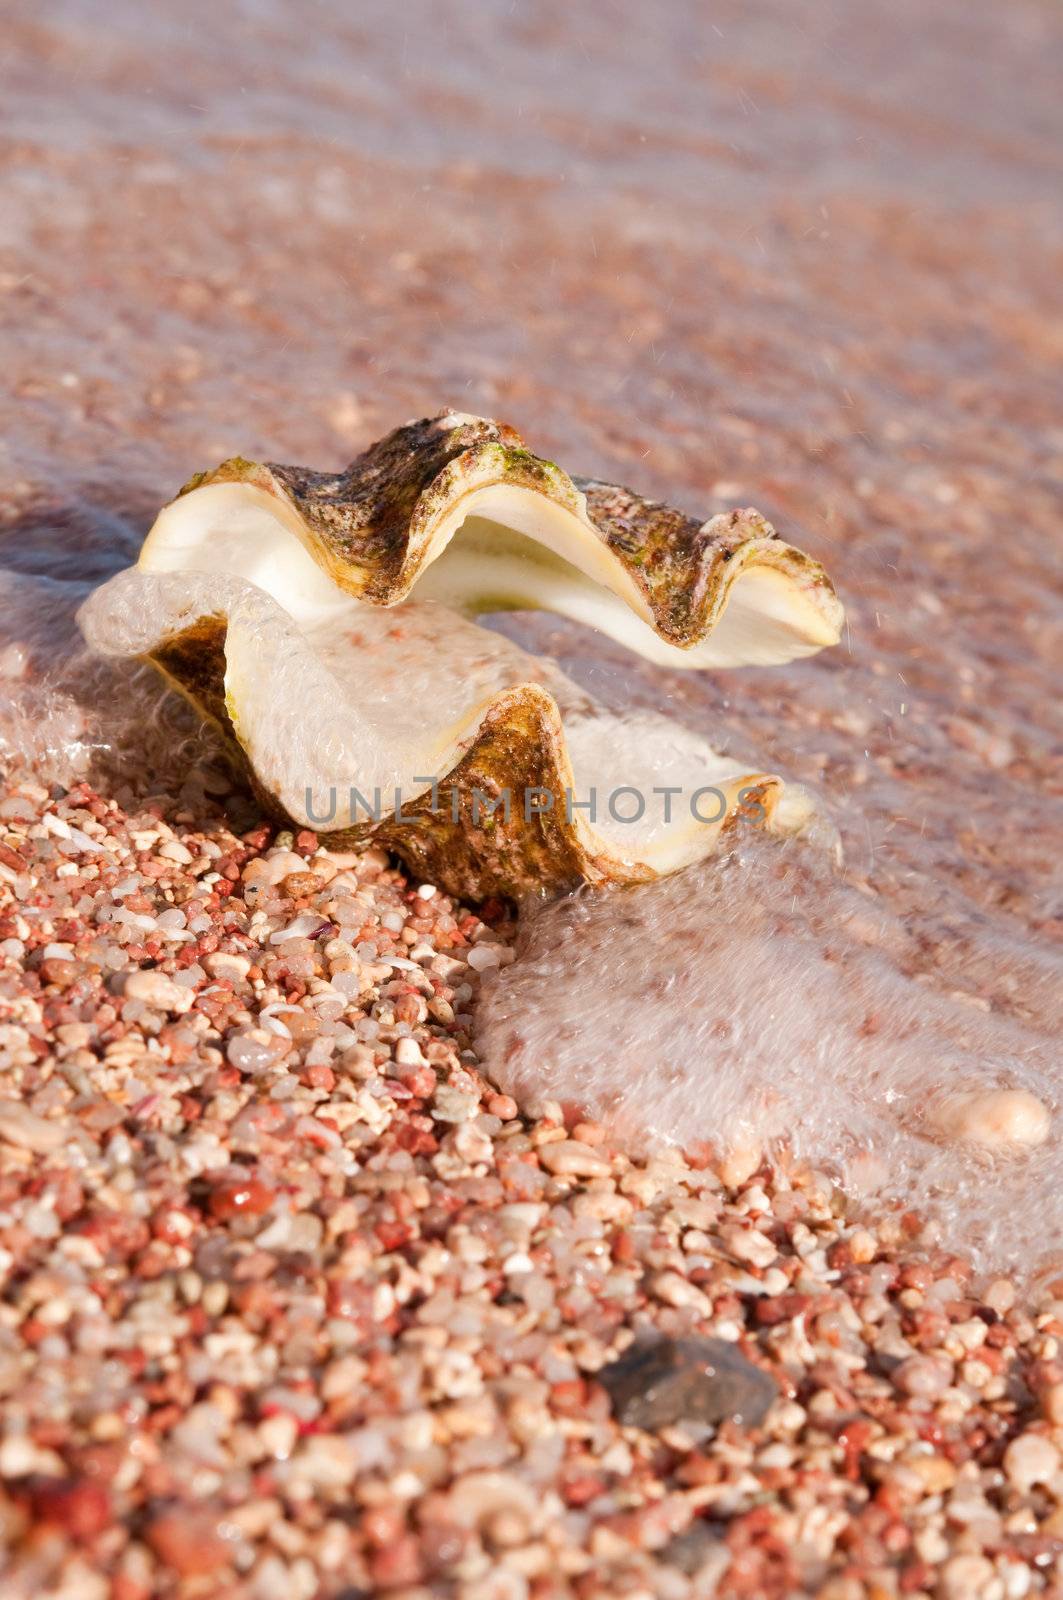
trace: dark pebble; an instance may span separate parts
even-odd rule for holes
[[[688,1576],[696,1576],[710,1556],[724,1544],[723,1530],[720,1525],[702,1520],[695,1520],[690,1527],[673,1538],[659,1553],[663,1563],[677,1568]]]
[[[636,1343],[617,1360],[601,1370],[597,1377],[610,1396],[614,1414],[621,1423],[652,1431],[680,1422],[700,1422],[714,1425],[730,1418],[752,1427],[760,1424],[778,1391],[774,1380],[740,1353],[735,1344],[712,1338],[689,1337]]]

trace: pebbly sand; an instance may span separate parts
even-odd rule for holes
[[[511,419],[544,453],[708,513],[751,502],[831,568],[851,617],[847,648],[792,668],[694,680],[635,665],[613,646],[541,617],[499,623],[608,701],[658,707],[755,750],[828,796],[858,889],[905,938],[904,976],[999,1026],[1049,1032],[1058,959],[1059,410],[1059,17],[1038,0],[983,14],[957,3],[789,8],[605,6],[321,8],[313,25],[284,5],[141,7],[110,0],[105,22],[65,3],[5,19],[0,296],[5,356],[0,531],[4,784],[0,807],[0,1526],[4,1600],[317,1599],[553,1600],[553,1596],[997,1600],[1063,1592],[1063,1281],[1030,1261],[1053,1246],[1054,1167],[992,1171],[993,1273],[974,1275],[963,1209],[857,1208],[837,1186],[833,1147],[759,1168],[638,1155],[567,1097],[528,1117],[478,1071],[477,995],[520,974],[503,907],[461,908],[374,855],[334,858],[309,835],[277,839],[191,718],[142,675],[96,670],[78,655],[70,617],[87,587],[130,559],[154,510],[194,470],[233,454],[337,465],[398,420],[450,405]],[[740,1360],[664,1383],[639,1410],[612,1365],[650,1336],[721,1338]],[[747,1359],[778,1391],[757,1427],[696,1420],[759,1385]],[[553,973],[554,1031],[584,1011]]]
[[[205,795],[124,807],[82,783],[59,795],[22,780],[1,801],[2,993],[9,1014],[0,1116],[0,1246],[5,1286],[0,1352],[5,1597],[294,1596],[657,1596],[1002,1596],[1057,1592],[1063,1562],[1063,1283],[1029,1304],[1004,1276],[974,1293],[967,1260],[920,1247],[913,1213],[852,1221],[828,1177],[805,1164],[715,1170],[668,1153],[635,1162],[573,1108],[547,1103],[532,1121],[479,1075],[468,1037],[479,984],[513,959],[510,932],[403,878],[378,854],[330,856],[310,834],[272,840],[264,826],[234,835]],[[635,1386],[642,1410],[613,1405],[607,1369],[635,1341],[709,1335],[726,1342],[740,1366],[709,1392]],[[701,1421],[699,1407],[743,1404],[749,1363],[768,1375],[770,1407],[757,1428]]]

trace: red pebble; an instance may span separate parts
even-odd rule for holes
[[[611,1250],[613,1259],[619,1263],[626,1263],[634,1260],[637,1252],[634,1239],[628,1231],[621,1229],[614,1233],[611,1240]]]
[[[581,1508],[605,1492],[606,1486],[604,1479],[589,1474],[568,1479],[562,1484],[562,1493],[565,1501],[570,1507]]]
[[[585,1411],[587,1403],[587,1383],[581,1378],[557,1382],[552,1385],[550,1393],[552,1408],[561,1415],[580,1415]]]
[[[151,1600],[151,1589],[131,1574],[119,1572],[112,1579],[110,1592],[111,1600]]]
[[[755,1312],[756,1321],[763,1326],[773,1326],[783,1321],[791,1320],[807,1311],[811,1303],[811,1296],[796,1291],[757,1300]]]
[[[209,1207],[212,1216],[219,1220],[227,1220],[233,1217],[247,1215],[256,1216],[264,1214],[274,1202],[278,1191],[255,1177],[249,1176],[243,1178],[226,1180],[218,1184],[210,1196]]]
[[[320,1089],[331,1092],[335,1086],[336,1080],[334,1071],[326,1064],[317,1064],[306,1068],[302,1075],[303,1081],[310,1087]]]
[[[417,1540],[408,1532],[388,1545],[373,1552],[370,1562],[370,1570],[375,1588],[395,1588],[419,1584],[424,1575]]]
[[[41,1522],[58,1526],[71,1538],[78,1541],[90,1541],[105,1529],[111,1521],[111,1502],[109,1493],[103,1484],[85,1479],[39,1478],[30,1483],[30,1500],[33,1516]]]
[[[406,1223],[382,1220],[376,1224],[374,1231],[385,1251],[392,1251],[400,1248],[411,1241],[414,1236],[414,1230]]]
[[[406,1531],[402,1514],[393,1507],[379,1506],[369,1508],[365,1513],[362,1520],[362,1530],[368,1543],[375,1548],[384,1548],[403,1536]]]
[[[158,1514],[150,1524],[146,1534],[147,1542],[159,1560],[184,1577],[205,1576],[228,1564],[230,1557],[229,1547],[220,1535],[214,1522],[205,1516],[191,1509],[176,1508]]]
[[[862,1454],[874,1436],[874,1428],[868,1419],[858,1419],[845,1426],[838,1435],[838,1441],[844,1452],[844,1462],[843,1469],[846,1477],[852,1481],[857,1481],[860,1476],[860,1463]]]
[[[403,1123],[396,1131],[394,1141],[397,1146],[414,1155],[435,1153],[439,1147],[438,1140],[428,1131]]]

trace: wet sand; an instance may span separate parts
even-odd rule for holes
[[[11,727],[46,783],[86,766],[97,789],[54,803],[34,789],[5,814],[8,895],[69,886],[41,815],[122,803],[104,822],[154,884],[168,886],[164,832],[125,844],[148,787],[180,838],[208,839],[239,876],[268,843],[226,776],[173,748],[146,772],[118,690],[42,698],[37,684],[67,651],[66,619],[83,588],[131,558],[155,509],[194,471],[232,454],[336,466],[401,419],[451,406],[511,420],[541,453],[709,514],[750,502],[831,570],[851,617],[847,647],[793,668],[697,680],[635,667],[617,649],[540,618],[501,623],[607,700],[659,706],[774,760],[830,797],[852,872],[912,937],[911,974],[1029,1022],[1029,994],[1006,983],[1020,952],[1043,971],[1059,958],[1060,379],[1060,20],[1050,5],[1025,0],[1000,12],[921,6],[671,8],[663,19],[632,5],[321,10],[106,7],[106,25],[72,5],[17,11],[5,30],[0,299],[5,354],[0,551]],[[83,1123],[82,1155],[37,1165],[57,1144],[15,1111],[3,1148],[6,1333],[2,1518],[12,1595],[293,1594],[689,1594],[1047,1594],[1060,1579],[1058,1301],[968,1300],[963,1265],[915,1263],[895,1216],[869,1235],[818,1177],[745,1178],[717,1204],[713,1175],[634,1167],[589,1127],[558,1167],[528,1153],[564,1141],[560,1107],[527,1125],[490,1103],[469,1051],[468,995],[410,1026],[438,1051],[436,1089],[400,1056],[395,1019],[310,1061],[312,1026],[269,1068],[301,1110],[369,1095],[365,1116],[342,1113],[313,1173],[253,1128],[235,1154],[228,1128],[261,1093],[262,1059],[236,1045],[278,995],[305,1013],[314,952],[294,948],[256,991],[238,970],[195,1007],[208,1021],[145,1068],[169,1014],[134,994],[101,1024],[101,986],[161,957],[82,910],[83,928],[4,926],[19,1012],[2,1094],[40,1120]],[[787,1399],[764,1433],[687,1438],[621,1430],[594,1375],[639,1330],[721,1333],[773,1372]],[[302,883],[259,925],[244,890],[225,940],[254,956],[319,893]],[[227,898],[214,881],[165,903],[200,899],[195,967]],[[210,1196],[234,1161],[254,1176],[251,1212]],[[465,1318],[437,1393],[426,1375],[455,1303]],[[369,871],[371,924],[416,888]],[[178,1351],[149,1345],[168,1295],[186,1307]],[[373,1234],[327,1220],[365,1186]],[[380,1022],[379,972],[348,1019]],[[165,707],[159,749],[189,735],[187,719]],[[280,1182],[297,1183],[301,1235],[276,1197]],[[532,1262],[521,1293],[502,1292],[514,1254]],[[383,1196],[423,1181],[417,1216]],[[121,902],[119,868],[84,894]],[[267,1399],[261,1345],[281,1350]],[[188,1167],[194,1126],[214,1151]],[[108,1391],[101,1424],[80,1396]],[[578,1256],[576,1299],[556,1306]],[[549,1498],[543,1532],[528,1486]]]

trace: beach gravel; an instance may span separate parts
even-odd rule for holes
[[[196,818],[160,801],[125,810],[84,782],[67,791],[13,778],[0,797],[0,1274],[0,1526],[5,1600],[145,1600],[161,1597],[514,1600],[792,1596],[1016,1600],[1063,1585],[1063,1305],[1051,1284],[1036,1303],[999,1277],[979,1296],[964,1260],[921,1244],[917,1217],[852,1218],[826,1175],[806,1167],[756,1168],[729,1188],[711,1164],[671,1152],[633,1161],[571,1104],[528,1121],[479,1074],[468,1035],[485,950],[507,961],[512,930],[406,879],[381,853],[330,854],[311,833],[232,832],[220,811]]]

